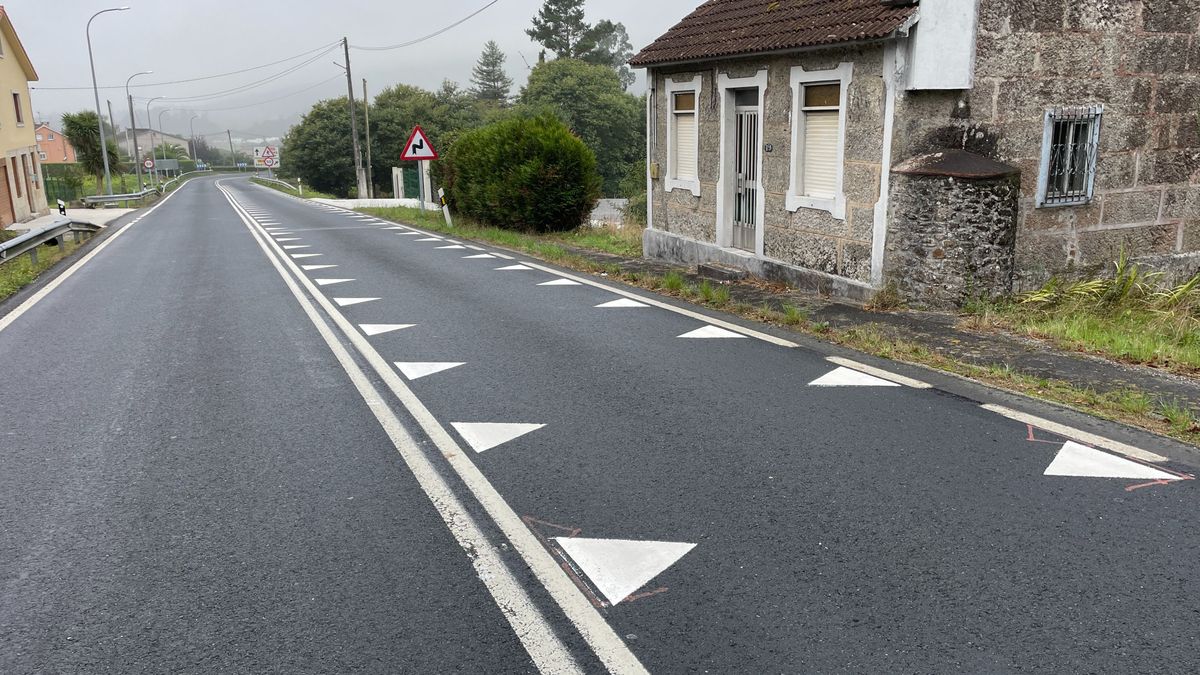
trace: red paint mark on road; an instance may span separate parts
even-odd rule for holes
[[[653,596],[658,594],[668,592],[668,587],[661,587],[656,589],[642,593],[632,594],[623,599],[622,602],[631,602]]]
[[[521,519],[550,553],[560,560],[560,566],[568,576],[596,608],[604,608],[608,606],[590,586],[584,579],[583,573],[575,568],[569,557],[549,538],[542,533],[537,526],[554,529],[564,533],[564,537],[571,538],[576,537],[582,532],[581,528],[566,526],[542,520],[526,514]]]
[[[1066,441],[1064,440],[1050,440],[1040,439],[1035,436],[1035,427],[1031,424],[1027,424],[1028,435],[1026,440],[1030,442],[1036,442],[1052,444],[1060,444]],[[1037,429],[1040,431],[1045,431],[1043,430]]]

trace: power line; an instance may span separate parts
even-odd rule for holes
[[[262,69],[297,59],[322,50],[328,50],[339,45],[340,40],[282,59],[268,63],[219,74],[200,77],[153,83],[141,83],[129,85],[131,89],[179,84],[208,80],[231,76]],[[45,91],[92,90],[91,86],[46,87],[41,86],[31,86],[30,89]],[[123,89],[125,85],[114,85],[112,86],[100,86],[99,89]]]
[[[351,45],[352,48],[364,51],[385,51],[403,48],[414,45],[440,35],[458,26],[496,4],[500,0],[491,0],[481,8],[461,19],[445,27],[427,35],[406,42],[388,46],[374,47],[367,47],[355,45]]]
[[[312,89],[319,87],[343,76],[342,74],[338,73],[329,78],[299,90],[280,96],[255,103],[238,106],[219,108],[189,109],[193,112],[211,112],[235,110],[258,106],[262,105],[303,93]]]
[[[327,49],[298,64],[291,66],[284,70],[257,81],[237,86],[230,89],[199,95],[183,97],[155,97],[161,100],[169,102],[179,102],[198,101],[221,97],[246,91],[276,80],[299,70],[325,56],[334,50],[336,46]],[[143,97],[133,97],[137,100],[149,100]]]

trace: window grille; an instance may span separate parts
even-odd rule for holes
[[[1059,107],[1046,111],[1042,163],[1038,199],[1038,206],[1056,206],[1088,203],[1092,197],[1097,161],[1102,112],[1102,106]]]

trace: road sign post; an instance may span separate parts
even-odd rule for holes
[[[438,158],[438,154],[419,125],[416,125],[413,130],[401,154],[400,160],[415,161],[419,162],[417,168],[419,184],[419,191],[418,200],[420,211],[425,212],[425,198],[424,175],[421,162],[425,160],[433,160]]]

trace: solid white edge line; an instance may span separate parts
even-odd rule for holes
[[[134,218],[108,237],[82,258],[60,274],[29,298],[0,319],[0,331],[2,331],[17,319],[57,288],[132,226],[148,216],[192,183],[188,181],[142,214]]]
[[[486,552],[499,568],[480,569],[480,576],[510,621],[527,650],[543,672],[561,672],[556,662],[571,655],[496,554],[495,549],[461,507],[461,503],[385,403],[367,395],[376,391],[294,283],[298,280],[365,359],[439,450],[604,665],[613,673],[648,673],[644,666],[548,552],[448,432],[365,337],[337,309],[271,240],[259,244],[277,249],[269,257],[348,372],[356,371],[367,390],[362,394],[378,417],[395,421],[393,443],[456,536],[463,534],[454,528],[461,522],[476,539],[461,543],[483,560]],[[492,584],[502,585],[506,594],[525,599],[522,604],[506,604]],[[518,609],[532,613],[532,627],[517,626]],[[240,215],[240,207],[226,188],[218,186]],[[544,639],[554,641],[549,654],[537,641]],[[440,501],[437,495],[444,493],[453,503]],[[282,270],[285,264],[295,277],[295,281]],[[571,670],[578,669],[573,660],[567,662]],[[538,658],[553,661],[544,666]],[[248,221],[247,226],[259,236]],[[529,635],[536,628],[539,635]],[[457,505],[458,512],[448,509]]]
[[[872,375],[899,384],[913,388],[922,389],[928,389],[933,388],[930,384],[893,373],[846,358],[834,356],[827,356],[826,360],[832,363]]]
[[[1159,463],[1169,461],[1167,457],[1075,428],[995,404],[981,404],[981,408],[1019,422],[1031,425],[1049,432],[1083,443],[1108,450],[1129,457],[1149,462]]]

